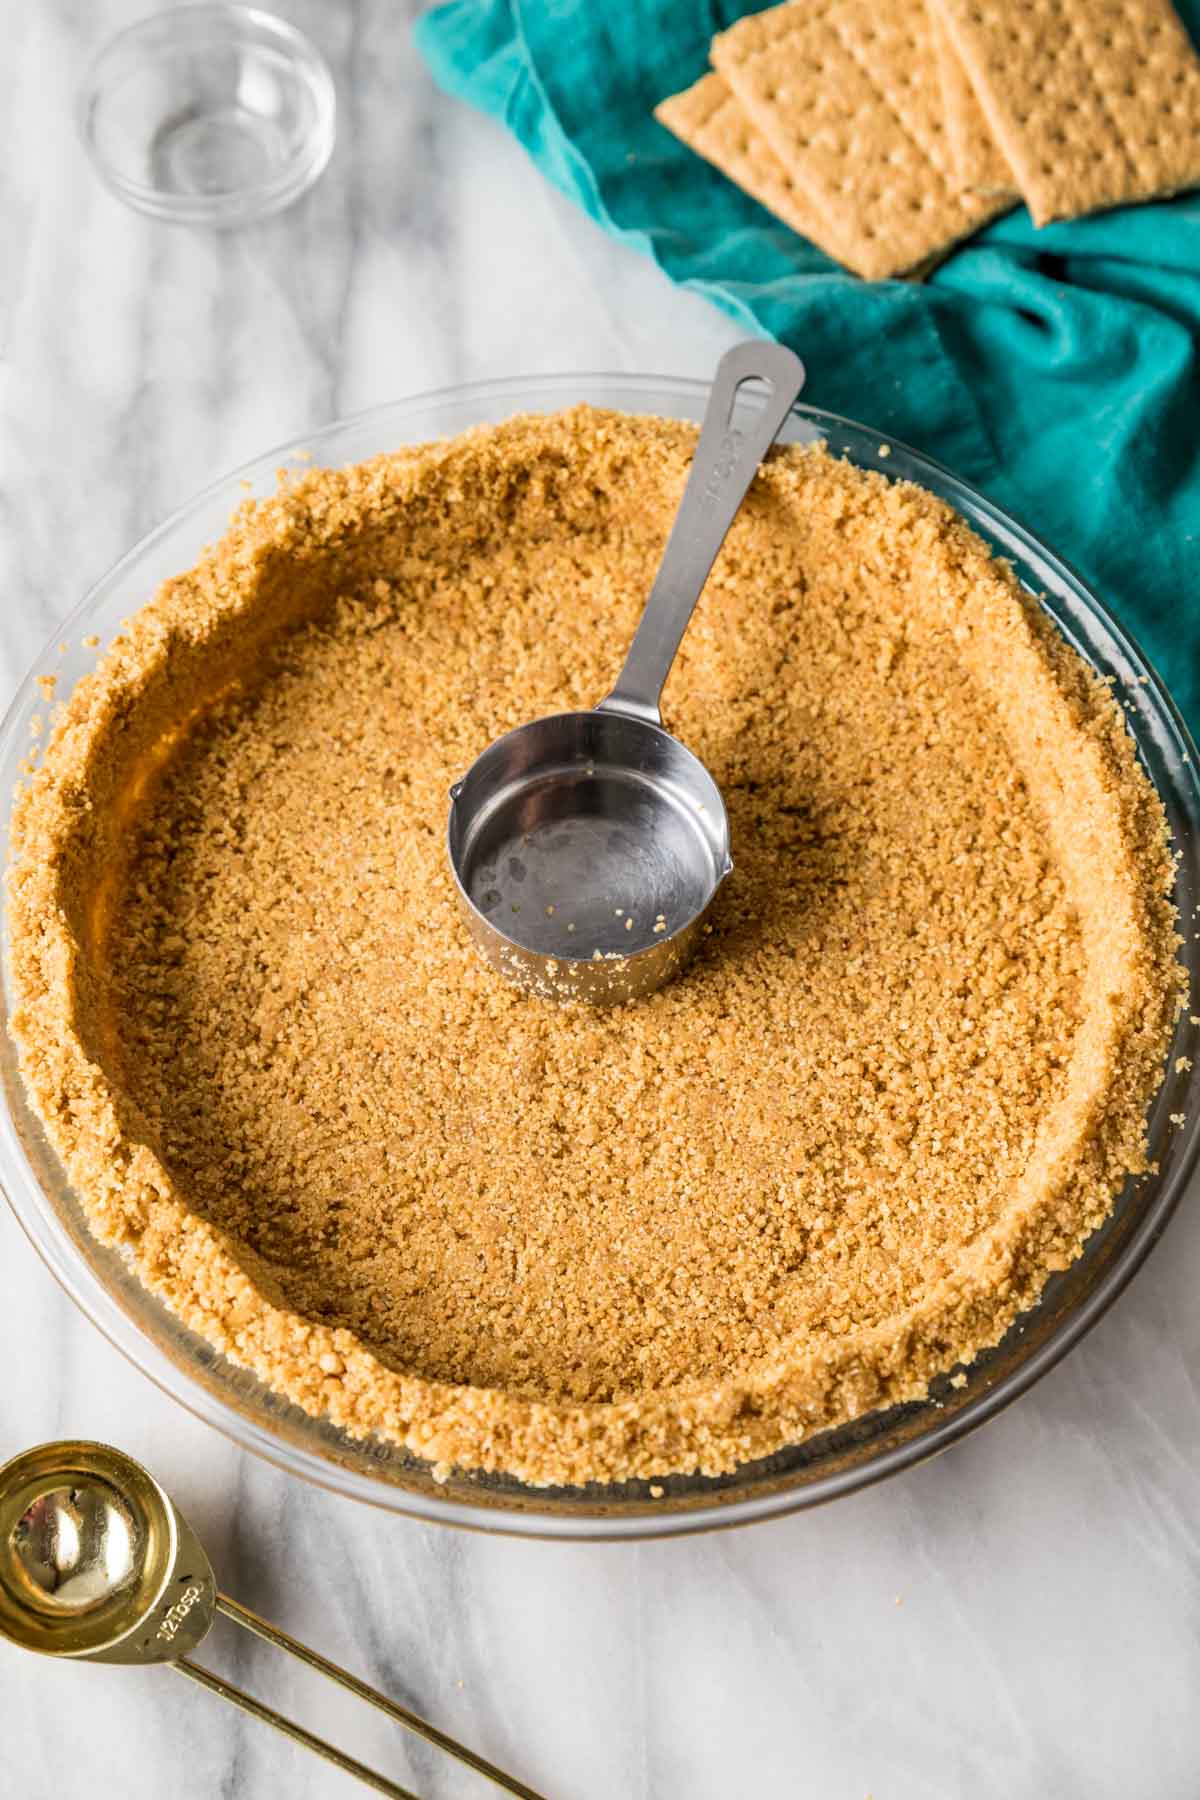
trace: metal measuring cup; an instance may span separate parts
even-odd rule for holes
[[[648,995],[678,971],[696,947],[705,913],[731,866],[728,819],[720,791],[699,759],[662,728],[659,697],[700,593],[741,503],[804,383],[804,367],[794,352],[771,342],[751,341],[729,350],[718,365],[687,483],[651,593],[614,689],[594,710],[544,717],[493,741],[452,789],[446,846],[462,910],[475,942],[487,960],[509,979],[539,997],[607,1005]],[[734,405],[742,382],[764,381],[769,391],[760,411],[734,425]]]
[[[86,1441],[62,1441],[39,1446],[0,1466],[0,1634],[24,1649],[77,1660],[136,1665],[163,1663],[276,1729],[392,1800],[418,1800],[414,1794],[187,1657],[206,1636],[218,1612],[283,1650],[522,1800],[541,1800],[531,1789],[217,1589],[209,1559],[169,1496],[139,1463],[110,1446]]]

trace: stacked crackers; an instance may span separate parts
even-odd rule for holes
[[[673,133],[831,257],[869,280],[922,271],[960,240],[1023,196],[1037,225],[1200,185],[1200,62],[1169,0],[791,0],[743,20],[711,42],[712,73],[659,105],[655,114]]]

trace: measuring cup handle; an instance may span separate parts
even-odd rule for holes
[[[718,365],[685,489],[654,584],[616,686],[596,710],[631,714],[655,724],[660,724],[659,698],[681,640],[723,542],[760,465],[803,386],[805,373],[801,360],[785,346],[754,339],[728,350]],[[770,390],[764,407],[739,428],[732,425],[737,388],[751,378],[767,383]]]

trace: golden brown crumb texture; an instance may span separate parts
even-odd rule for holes
[[[1112,698],[965,524],[924,490],[858,471],[815,447],[777,451],[754,485],[691,625],[665,695],[668,723],[708,764],[729,802],[736,866],[692,970],[648,1000],[602,1013],[526,999],[477,961],[457,918],[443,850],[448,787],[493,736],[538,714],[591,704],[608,689],[658,560],[695,440],[688,426],[577,409],[298,479],[241,510],[197,568],[165,584],[70,697],[17,811],[9,886],[17,1036],[30,1095],[100,1240],[123,1247],[142,1281],[209,1343],[311,1413],[405,1446],[437,1466],[505,1471],[537,1485],[727,1470],[881,1405],[924,1396],[930,1377],[994,1343],[1105,1216],[1127,1174],[1145,1167],[1144,1112],[1158,1082],[1179,992],[1165,822]]]

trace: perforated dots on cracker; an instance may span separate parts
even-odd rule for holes
[[[664,100],[655,109],[655,117],[689,148],[699,154],[790,227],[837,261],[847,261],[846,250],[822,209],[800,187],[741,108],[722,76],[712,71],[688,89]]]
[[[1016,185],[1012,170],[992,135],[969,78],[932,0],[928,0],[933,47],[940,83],[947,139],[958,181],[963,187],[989,193],[1016,195]]]
[[[1014,173],[1036,225],[1200,185],[1200,61],[1169,0],[1024,0],[1019,8],[993,0],[932,0],[970,77],[992,133]]]
[[[789,4],[745,19],[712,42],[712,61],[790,175],[832,223],[847,252],[846,263],[868,279],[898,274],[941,252],[1004,208],[1006,200],[961,190],[945,133],[943,106],[925,0],[836,0],[816,11],[802,0]]]

